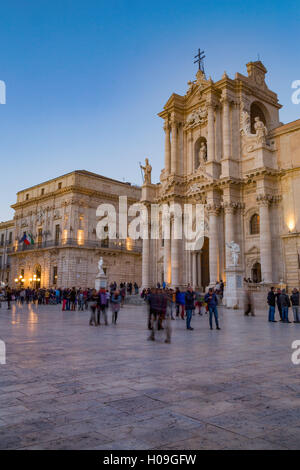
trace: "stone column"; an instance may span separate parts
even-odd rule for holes
[[[172,220],[172,228],[171,235],[172,233],[171,244],[171,274],[172,286],[175,287],[179,286],[180,282],[179,279],[180,259],[179,255],[180,251],[180,244],[181,240],[179,239],[174,238],[174,220]]]
[[[266,196],[258,196],[257,201],[259,205],[260,227],[260,254],[261,264],[262,280],[266,283],[272,283],[272,242],[270,226],[270,216],[269,209],[270,197]]]
[[[168,123],[165,123],[164,127],[165,135],[165,171],[167,175],[170,171],[171,163],[171,154],[170,135],[170,127]]]
[[[171,282],[171,240],[169,239],[165,239],[164,242],[164,281],[168,284],[172,283]]]
[[[188,149],[188,158],[187,173],[189,174],[193,172],[194,165],[193,158],[193,141],[192,130],[190,130],[187,135]]]
[[[223,119],[222,123],[223,131],[223,159],[229,159],[231,155],[230,126],[230,106],[228,98],[224,98],[222,99],[223,105]]]
[[[197,255],[197,281],[198,287],[201,287],[202,282],[201,273],[201,251],[199,251]]]
[[[149,266],[150,260],[150,246],[149,231],[149,227],[148,225],[148,230],[146,230],[146,235],[143,239],[142,252],[142,287],[145,288],[151,287],[150,284],[150,270]],[[148,219],[147,222],[148,224]]]
[[[219,274],[219,244],[218,240],[219,226],[219,207],[214,204],[208,205],[209,219],[209,259],[210,281],[210,285],[214,286],[218,280]]]
[[[225,242],[226,264],[226,268],[232,264],[231,254],[230,250],[227,246],[227,243],[229,243],[232,241],[236,241],[235,238],[235,218],[234,213],[235,209],[234,204],[230,203],[225,203],[224,205],[225,221]]]
[[[177,173],[177,124],[175,120],[173,120],[171,126],[171,130],[172,134],[171,139],[171,172],[173,173]]]
[[[207,107],[207,156],[207,160],[208,162],[213,161],[215,161],[215,133],[214,112],[214,107],[212,104],[208,104]]]
[[[192,286],[195,288],[197,285],[197,274],[196,257],[196,252],[192,252],[191,254],[192,258]]]

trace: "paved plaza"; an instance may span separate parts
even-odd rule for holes
[[[89,312],[62,312],[58,306],[23,306],[7,311],[5,303],[0,310],[0,338],[5,341],[7,350],[6,365],[0,365],[0,449],[298,449],[300,445],[300,367],[291,363],[291,342],[300,338],[300,325],[266,322],[265,316],[245,317],[239,311],[225,310],[220,314],[222,331],[209,331],[207,315],[193,318],[194,331],[187,331],[181,318],[172,322],[172,344],[165,344],[162,331],[155,342],[147,341],[146,318],[146,307],[128,306],[121,310],[118,325],[92,327],[88,325]]]

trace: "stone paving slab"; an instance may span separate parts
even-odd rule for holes
[[[88,326],[89,312],[62,312],[59,306],[30,306],[14,307],[10,312],[3,307],[0,312],[0,338],[6,342],[8,364],[0,366],[0,449],[7,449],[248,449],[300,449],[300,367],[291,363],[291,343],[300,337],[300,325],[269,324],[266,320],[267,314],[246,318],[240,311],[224,310],[220,313],[221,331],[209,331],[207,315],[193,317],[194,331],[187,331],[181,318],[172,322],[172,344],[164,344],[164,331],[158,333],[156,342],[147,341],[147,313],[144,306],[126,305],[120,312],[118,325],[92,327]]]

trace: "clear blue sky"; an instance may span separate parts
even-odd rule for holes
[[[140,184],[141,180],[138,162],[149,155],[153,169],[153,179],[157,182],[163,165],[164,139],[161,119],[156,116],[172,92],[183,94],[187,88],[187,81],[194,78],[196,68],[192,59],[199,46],[206,51],[205,70],[215,80],[220,79],[224,70],[233,78],[236,71],[246,73],[245,63],[257,59],[257,53],[269,71],[267,80],[271,89],[277,92],[284,107],[281,113],[281,121],[286,122],[300,118],[300,106],[291,103],[291,81],[300,79],[299,58],[299,33],[300,13],[298,0],[278,1],[226,1],[176,0],[146,1],[58,0],[12,1],[0,3],[0,79],[7,83],[7,105],[0,105],[1,196],[0,205],[0,221],[12,217],[13,212],[9,207],[15,200],[17,191],[75,169],[84,169],[122,180]]]

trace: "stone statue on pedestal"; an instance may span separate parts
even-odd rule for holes
[[[151,177],[152,167],[149,163],[149,159],[147,158],[145,158],[145,166],[144,166],[140,164],[141,169],[144,171],[144,184],[151,184]]]
[[[98,270],[99,270],[96,276],[95,283],[95,288],[97,291],[101,288],[102,288],[106,289],[107,285],[107,277],[103,269],[103,259],[101,256],[98,262]]]
[[[226,244],[228,248],[229,248],[231,253],[232,261],[233,266],[238,266],[239,257],[240,253],[240,248],[238,244],[233,241],[232,240],[229,244],[228,241]]]
[[[101,256],[98,263],[98,268],[99,272],[98,274],[102,275],[106,275],[105,274],[103,270],[103,259]]]

